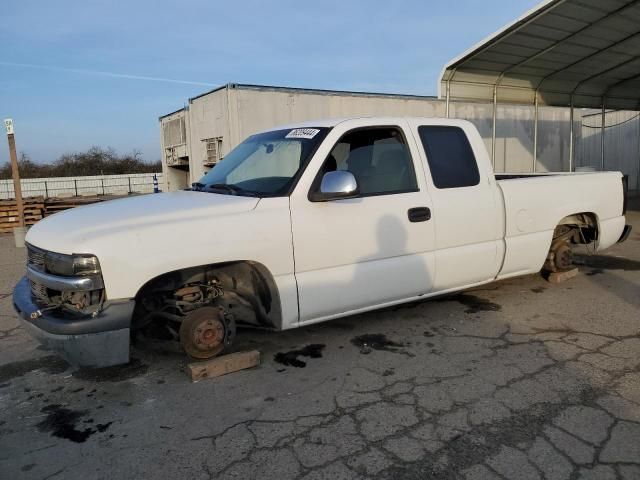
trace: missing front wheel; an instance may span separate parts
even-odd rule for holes
[[[208,359],[219,355],[231,345],[235,337],[236,329],[235,318],[221,306],[206,306],[194,310],[188,313],[181,322],[179,335],[182,347],[190,357],[198,359]]]

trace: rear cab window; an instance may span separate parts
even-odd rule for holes
[[[465,132],[460,127],[448,126],[419,126],[418,131],[421,142],[425,152],[429,168],[434,186],[439,189],[470,187],[478,185],[480,181],[480,176],[476,159],[473,150]]]

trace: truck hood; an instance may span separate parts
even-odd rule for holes
[[[216,217],[252,211],[261,199],[257,198],[192,191],[181,191],[170,193],[152,194],[108,201],[70,209],[46,218],[30,228],[26,237],[26,242],[43,249],[67,254],[78,253],[91,253],[91,247],[95,240],[116,235],[132,235],[151,226],[166,224],[179,229],[182,224],[205,219],[212,221]]]

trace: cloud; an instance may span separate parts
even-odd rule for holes
[[[0,66],[46,70],[56,72],[73,73],[85,75],[96,75],[122,79],[159,82],[192,85],[212,87],[220,85],[212,83],[196,81],[177,79],[137,75],[82,69],[61,67],[46,65],[10,62],[0,60]]]

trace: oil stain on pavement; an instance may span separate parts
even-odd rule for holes
[[[36,425],[39,431],[44,432],[50,432],[52,436],[65,439],[75,443],[84,443],[89,437],[97,432],[104,432],[109,428],[112,422],[96,425],[96,428],[90,428],[81,429],[77,428],[77,424],[80,419],[89,413],[85,410],[73,410],[57,405],[48,405],[40,411],[47,414],[46,418]],[[93,423],[92,419],[85,421],[85,423]]]
[[[489,300],[469,294],[460,294],[447,300],[456,301],[468,307],[465,313],[470,314],[475,314],[475,313],[491,311],[493,312],[502,310],[502,306]]]
[[[97,382],[118,382],[131,379],[143,375],[147,373],[149,366],[143,363],[138,359],[132,359],[128,364],[120,365],[95,369],[85,369],[74,372],[73,377],[81,380]]]
[[[13,379],[20,377],[34,370],[40,370],[48,374],[58,374],[67,370],[69,366],[66,362],[59,357],[55,356],[46,356],[38,358],[14,362],[0,366],[0,383],[6,382]]]
[[[387,351],[396,353],[400,352],[400,348],[405,346],[402,344],[391,340],[382,334],[364,334],[351,339],[351,343],[355,346],[360,348],[360,353],[367,354],[371,352],[371,350]]]
[[[303,349],[292,350],[288,352],[279,352],[274,355],[274,361],[283,365],[298,368],[302,368],[306,367],[306,362],[299,359],[299,357],[318,358],[322,358],[322,351],[326,346],[323,344],[311,344],[301,348]]]

